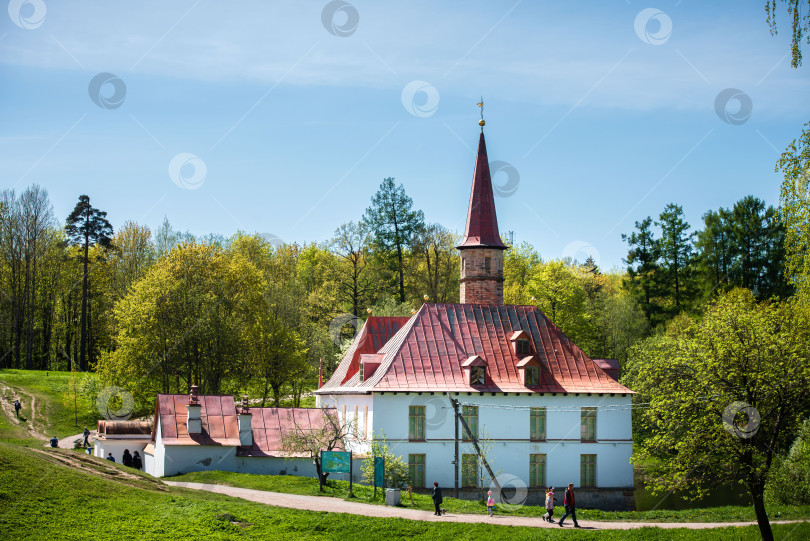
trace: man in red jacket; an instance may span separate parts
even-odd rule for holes
[[[579,527],[576,517],[576,512],[575,497],[573,487],[573,483],[569,483],[564,495],[564,506],[565,512],[559,521],[558,525],[562,528],[564,519],[570,514],[572,517],[575,529]]]

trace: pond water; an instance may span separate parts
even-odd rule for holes
[[[743,484],[728,484],[713,488],[710,495],[702,499],[696,499],[690,492],[677,491],[670,493],[665,493],[654,496],[645,485],[645,474],[643,470],[636,469],[635,474],[635,498],[637,511],[646,511],[655,509],[672,510],[678,510],[692,508],[738,505],[745,506],[752,505],[751,499]]]

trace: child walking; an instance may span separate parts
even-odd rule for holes
[[[548,522],[553,523],[555,522],[552,517],[553,517],[554,507],[554,498],[553,487],[548,487],[546,495],[545,506],[547,512],[542,518]]]
[[[492,495],[492,491],[488,491],[487,507],[488,511],[490,517],[493,516],[494,507],[495,503],[494,499]]]

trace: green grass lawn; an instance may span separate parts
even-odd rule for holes
[[[31,421],[35,419],[41,423],[37,428],[46,434],[54,435],[60,438],[80,433],[86,425],[93,431],[100,416],[95,409],[79,406],[74,417],[74,409],[72,405],[72,395],[69,390],[70,372],[3,369],[0,373],[0,381],[11,387],[22,388],[29,393],[36,395],[39,401],[37,411],[32,416],[31,405],[27,399],[21,397],[22,406],[21,416]]]
[[[267,491],[316,496],[329,496],[347,499],[349,495],[349,483],[345,481],[329,481],[323,493],[319,492],[318,479],[294,476],[277,476],[213,471],[192,473],[170,478],[174,481],[220,484]],[[670,511],[666,510],[609,512],[596,510],[577,509],[578,519],[609,521],[681,522],[739,522],[757,520],[752,507],[726,506],[721,507]],[[486,514],[486,508],[483,502],[456,499],[445,497],[443,507],[454,513]],[[773,506],[768,509],[772,519],[810,519],[810,506]],[[377,499],[373,500],[373,488],[355,483],[353,491],[357,501],[383,505],[384,501],[383,491],[378,489]],[[433,510],[433,502],[428,494],[413,494],[413,504],[403,490],[402,501],[404,507],[426,510]],[[542,507],[526,505],[511,511],[498,509],[497,513],[518,516],[540,516],[546,513]],[[555,516],[562,516],[563,508],[559,505],[555,510]],[[451,490],[445,489],[446,496]]]
[[[570,539],[585,540],[623,540],[638,541],[664,539],[703,540],[757,540],[760,536],[756,527],[714,529],[710,531],[640,529],[627,531],[578,531],[547,526],[536,528],[509,527],[486,524],[433,523],[396,519],[386,519],[275,508],[220,495],[166,487],[145,477],[135,481],[104,479],[57,464],[30,449],[0,442],[0,535],[5,539],[297,539],[387,540],[420,537],[460,540]],[[810,538],[810,524],[774,526],[777,539],[800,541]],[[124,471],[124,466],[114,465],[116,469]],[[66,451],[47,451],[54,453],[70,453]]]

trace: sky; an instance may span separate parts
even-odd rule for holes
[[[107,214],[116,231],[128,220],[156,229],[166,216],[175,228],[198,235],[256,232],[287,242],[327,242],[341,223],[360,219],[383,178],[396,177],[428,220],[463,233],[479,130],[479,98],[484,100],[485,131],[501,232],[512,232],[514,242],[530,242],[545,259],[594,257],[603,269],[621,267],[628,248],[620,237],[646,216],[656,218],[669,202],[681,205],[693,230],[701,228],[703,214],[752,194],[777,206],[781,178],[773,171],[777,158],[810,118],[809,68],[790,69],[788,14],[777,12],[781,33],[771,36],[762,0],[639,2],[635,0],[540,2],[530,0],[443,2],[300,1],[228,2],[189,0],[133,2],[10,0],[7,15],[0,11],[0,188],[21,191],[35,182],[48,190],[57,220],[64,221],[82,193]]]

